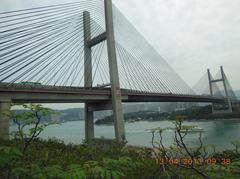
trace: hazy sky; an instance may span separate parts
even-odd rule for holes
[[[190,86],[194,85],[206,71],[208,67],[215,73],[222,64],[226,74],[234,89],[240,89],[239,77],[240,73],[239,69],[240,63],[240,0],[235,0],[231,1],[227,0],[113,0],[114,3],[133,25],[137,28],[159,53],[175,70]],[[0,0],[0,10],[5,11],[17,9],[69,2],[69,0]]]

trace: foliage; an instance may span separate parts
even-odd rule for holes
[[[56,124],[56,122],[52,122],[42,123],[41,122],[42,117],[45,117],[50,115],[54,113],[53,112],[50,108],[43,107],[42,105],[38,104],[24,104],[20,106],[25,109],[24,112],[17,113],[16,111],[12,110],[8,113],[6,114],[17,126],[17,131],[14,131],[12,134],[15,139],[19,139],[22,143],[22,149],[24,153],[25,151],[32,141],[35,140],[46,127],[53,124]]]
[[[231,141],[232,145],[234,145],[236,153],[237,151],[238,153],[238,149],[240,148],[240,140],[233,140],[235,141]]]
[[[152,144],[153,148],[130,147],[123,143],[119,143],[115,140],[108,141],[105,139],[84,142],[80,145],[75,145],[71,144],[65,145],[61,140],[51,139],[47,141],[35,137],[37,133],[45,128],[33,130],[27,133],[23,130],[19,132],[13,140],[0,140],[0,174],[1,178],[27,178],[36,179],[40,178],[65,179],[118,179],[127,178],[127,179],[170,178],[239,178],[240,174],[240,152],[231,150],[216,154],[215,145],[204,145],[202,141],[202,136],[203,130],[195,126],[182,125],[186,117],[182,115],[176,118],[175,127],[161,128],[157,128],[149,130],[152,135]],[[28,113],[21,114],[13,114],[20,124],[20,128],[23,124],[30,125],[27,121],[38,122],[38,118],[36,115],[40,116],[49,115],[52,111],[37,105],[29,105],[25,108],[29,109]],[[181,157],[193,160],[198,157],[206,158],[213,157],[220,161],[223,158],[228,158],[232,161],[227,165],[217,163],[213,165],[208,165],[204,162],[199,164],[193,162],[186,164],[181,161],[177,163],[169,162],[175,158]],[[162,134],[168,130],[173,130],[175,135],[174,137],[175,143],[168,148],[164,146]],[[197,134],[199,146],[190,146],[185,143],[185,138],[192,133]],[[25,137],[33,137],[26,153],[22,150],[22,143]],[[160,164],[156,159],[163,159],[166,161]],[[41,126],[44,124],[38,123],[37,127]],[[208,153],[209,149],[212,149],[212,153]],[[234,145],[238,144],[235,140]]]
[[[52,139],[48,141],[41,140],[35,141],[29,147],[28,153],[23,154],[16,148],[21,148],[19,141],[15,140],[10,141],[1,141],[1,145],[5,144],[10,146],[6,146],[0,150],[1,161],[0,170],[0,176],[5,176],[6,179],[8,175],[12,177],[31,178],[103,178],[121,178],[125,176],[122,171],[128,168],[130,170],[132,169],[128,167],[134,166],[134,161],[127,157],[121,157],[121,155],[125,155],[121,152],[117,157],[114,152],[112,154],[114,148],[120,148],[120,145],[114,144],[108,149],[102,149],[100,146],[92,144],[90,145],[65,145],[60,141],[56,140]],[[10,168],[8,174],[5,173],[5,168]],[[99,157],[94,160],[91,158],[95,158],[96,154]],[[93,152],[93,156],[88,155]],[[119,152],[124,150],[119,149]],[[12,146],[16,146],[13,149]],[[8,166],[9,163],[12,166]],[[99,150],[94,150],[97,148]],[[115,156],[113,157],[109,158],[111,156]]]
[[[152,145],[154,150],[154,156],[158,159],[164,159],[168,162],[160,162],[158,161],[168,175],[169,178],[171,174],[176,174],[177,177],[184,177],[178,170],[178,172],[171,170],[172,166],[169,165],[169,161],[176,159],[181,160],[175,163],[179,168],[191,170],[199,177],[208,178],[214,177],[215,178],[220,178],[220,176],[224,178],[228,178],[230,176],[239,176],[240,172],[239,162],[240,160],[235,157],[239,155],[237,148],[234,153],[233,151],[228,152],[228,155],[224,154],[216,154],[216,146],[212,145],[204,145],[202,141],[202,137],[203,129],[199,128],[194,125],[191,126],[182,124],[186,116],[176,116],[175,127],[159,128],[151,129],[150,131],[152,134]],[[167,130],[173,130],[175,135],[174,136],[174,144],[168,148],[165,147],[163,143],[162,133]],[[193,133],[199,134],[198,140],[199,144],[198,146],[190,146],[186,144],[185,140],[186,136]],[[159,140],[157,141],[155,140],[157,132],[159,135]],[[239,141],[233,141],[233,145],[237,146]],[[218,174],[225,171],[225,175],[220,175]],[[235,160],[231,165],[230,161],[234,159]],[[211,148],[213,152],[209,152],[209,148]],[[221,163],[219,162],[224,159],[224,162]],[[203,161],[199,162],[200,158]],[[191,162],[185,162],[189,160]]]
[[[158,165],[152,155],[152,148],[130,148],[116,142],[111,143],[109,147],[104,147],[99,143],[97,142],[89,144],[84,143],[80,145],[74,145],[70,144],[66,145],[61,141],[55,139],[51,139],[47,141],[38,139],[38,141],[34,140],[28,149],[27,153],[22,154],[21,150],[21,143],[17,140],[5,141],[0,139],[0,146],[5,146],[0,148],[0,175],[3,179],[8,177],[11,178],[65,178],[69,179],[80,178],[105,178],[109,179],[116,178],[126,178],[133,179],[137,178],[141,179],[150,178],[185,178],[186,175],[190,178],[202,178],[200,175],[187,168],[171,164]],[[240,156],[235,154],[234,150],[232,153],[228,152],[228,157],[235,158],[229,166],[217,165],[211,169],[211,165],[207,165],[202,168],[211,178],[219,178],[219,173],[224,171],[226,173],[226,177],[231,176],[237,177],[238,176]],[[171,149],[165,149],[168,155],[171,153]],[[219,157],[223,157],[225,154],[219,154]],[[166,130],[162,130],[163,133]]]

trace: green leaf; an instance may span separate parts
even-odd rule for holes
[[[113,178],[116,179],[122,178],[126,176],[121,172],[117,171],[113,171],[112,174]]]
[[[80,165],[73,164],[69,166],[66,174],[65,175],[66,178],[69,179],[76,179],[74,178],[79,179],[84,179],[88,177],[86,177],[86,173],[85,171],[81,165]]]

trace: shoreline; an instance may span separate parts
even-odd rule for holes
[[[190,122],[202,122],[217,121],[239,121],[240,123],[240,118],[218,118],[214,119],[187,119],[183,121]],[[141,120],[129,122],[130,121],[125,121],[125,123],[129,123],[144,122],[157,122],[166,121],[173,122],[176,120],[164,119],[162,120]],[[103,125],[105,126],[114,125],[114,123],[104,123],[100,124],[94,124],[99,126]]]

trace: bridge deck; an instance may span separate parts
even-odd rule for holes
[[[44,85],[28,85],[14,84],[0,83],[0,100],[10,99],[14,102],[23,102],[56,103],[71,103],[90,102],[111,101],[111,92],[110,88],[103,88],[95,87],[91,88],[73,87],[48,86]],[[210,96],[192,95],[177,94],[167,93],[169,94],[161,93],[153,93],[138,91],[134,91],[126,89],[121,89],[122,99],[123,102],[214,102],[218,103],[224,101],[224,99]]]

